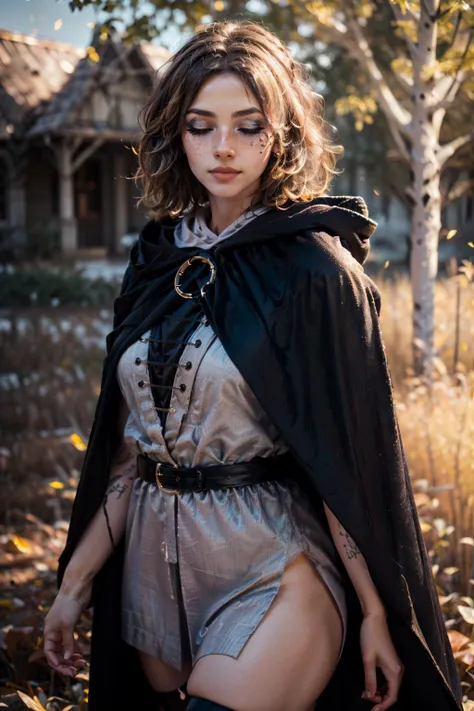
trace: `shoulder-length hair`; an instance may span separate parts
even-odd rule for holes
[[[149,99],[139,113],[139,123],[143,132],[138,148],[138,168],[134,176],[135,181],[142,184],[143,191],[138,203],[146,206],[150,217],[157,219],[179,216],[185,209],[208,202],[207,190],[196,178],[189,167],[182,145],[182,132],[186,113],[204,81],[220,73],[235,73],[256,97],[274,135],[274,146],[279,155],[272,153],[261,177],[260,188],[251,205],[260,202],[269,207],[280,207],[289,201],[308,201],[327,192],[333,175],[339,174],[335,167],[339,155],[344,154],[343,146],[331,144],[331,128],[324,118],[324,99],[312,89],[307,80],[308,72],[303,64],[293,59],[288,49],[275,35],[252,21],[220,21],[201,26],[181,48],[171,56],[159,71],[158,82]]]

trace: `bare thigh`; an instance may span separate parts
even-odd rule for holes
[[[153,689],[158,692],[163,693],[176,689],[188,680],[191,670],[191,663],[182,671],[178,670],[155,657],[139,650],[140,661],[146,676]]]
[[[237,659],[230,656],[212,654],[200,658],[195,665],[189,679],[187,688],[190,695],[209,699],[239,711],[308,711],[326,686],[336,667],[342,641],[343,628],[339,612],[333,597],[312,563],[304,554],[299,554],[285,569],[279,590],[265,616],[247,642]]]

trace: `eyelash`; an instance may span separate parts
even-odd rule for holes
[[[199,129],[195,127],[191,124],[187,124],[187,129],[191,134],[196,135],[202,135],[212,130],[213,129]],[[238,130],[242,131],[246,135],[255,135],[263,130],[263,126],[258,126],[252,129],[248,128],[242,128]]]

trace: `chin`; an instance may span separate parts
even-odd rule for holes
[[[223,196],[221,195],[230,196],[235,196],[243,194],[247,192],[251,189],[252,183],[249,183],[243,186],[234,184],[234,180],[229,183],[225,183],[219,184],[213,183],[212,185],[202,182],[207,191],[209,195]]]

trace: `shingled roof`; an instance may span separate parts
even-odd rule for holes
[[[0,119],[10,127],[8,133],[24,129],[28,123],[32,122],[54,95],[60,91],[71,77],[81,57],[85,56],[85,50],[66,44],[49,40],[44,40],[3,30],[0,30]]]
[[[114,32],[107,42],[100,41],[98,32],[94,32],[91,45],[97,53],[51,40],[44,40],[0,30],[0,137],[13,133],[34,136],[47,133],[58,133],[74,121],[74,109],[80,106],[98,85],[121,79],[125,73],[138,75],[147,87],[156,72],[171,54],[165,48],[147,43],[126,46],[122,42],[119,34]]]

